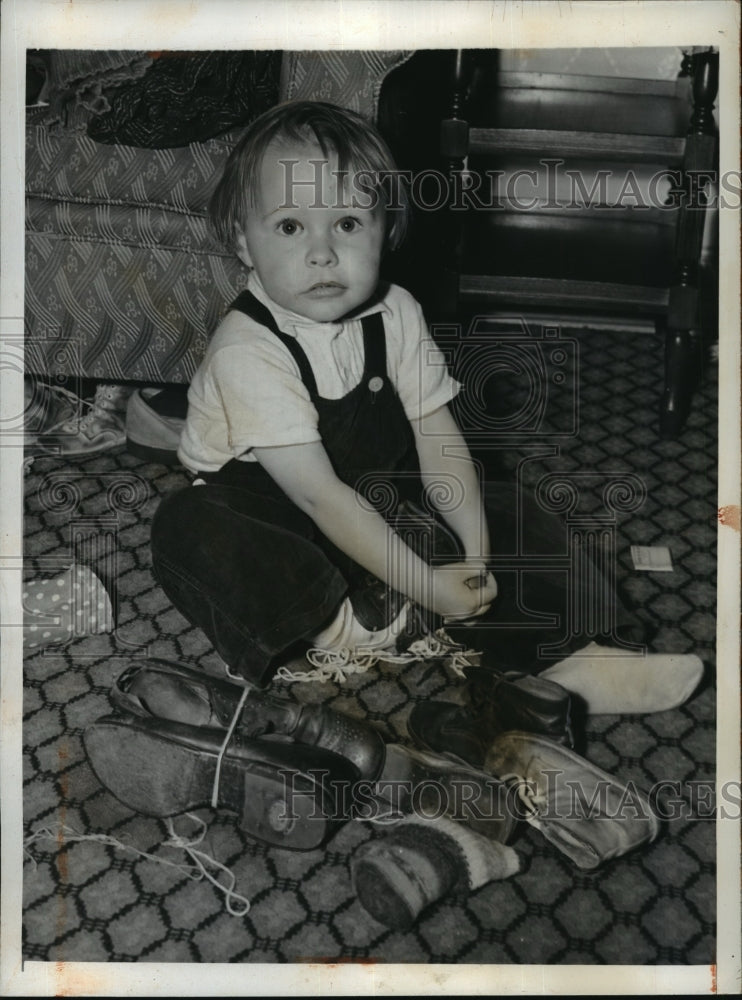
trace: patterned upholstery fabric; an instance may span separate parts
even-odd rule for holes
[[[286,53],[284,57],[281,92],[283,100],[321,100],[347,107],[375,121],[378,108],[378,99],[384,79],[389,72],[409,59],[413,53],[398,51],[307,51]]]
[[[33,374],[82,376],[97,379],[188,383],[202,357],[208,332],[213,329],[228,302],[246,285],[247,274],[240,262],[211,236],[204,211],[238,133],[179,148],[163,150],[102,145],[77,132],[52,135],[43,125],[27,126],[26,276],[26,367]]]
[[[26,165],[26,368],[29,373],[54,377],[78,376],[97,380],[189,383],[202,357],[209,336],[229,302],[246,286],[247,271],[210,233],[204,211],[228,156],[242,129],[185,147],[160,149],[98,144],[79,130],[49,128],[42,108],[28,111]],[[284,53],[280,80],[275,81],[278,99],[323,99],[345,104],[373,118],[383,77],[409,54],[368,52],[364,53]]]

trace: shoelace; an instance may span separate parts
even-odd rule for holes
[[[525,818],[530,822],[537,821],[542,809],[547,803],[546,795],[543,790],[539,790],[537,783],[533,780],[528,780],[515,773],[508,773],[499,776],[502,781],[515,791],[521,804],[529,815]]]
[[[336,651],[325,650],[318,647],[307,649],[305,656],[314,669],[310,671],[302,671],[292,670],[285,666],[280,666],[276,672],[276,678],[290,683],[295,682],[303,683],[331,681],[342,683],[354,674],[359,674],[367,671],[382,659],[386,659],[386,655],[381,652],[354,650],[345,647]]]
[[[364,673],[381,661],[387,663],[403,665],[415,662],[437,659],[447,659],[448,664],[457,676],[463,677],[465,668],[472,665],[471,657],[478,655],[476,651],[465,647],[453,640],[442,627],[433,633],[429,633],[414,641],[405,651],[400,653],[390,650],[352,649],[346,648],[336,651],[330,651],[315,647],[306,651],[306,658],[315,669],[308,671],[298,671],[282,666],[276,671],[276,678],[289,682],[317,682],[332,681],[343,684],[351,675]]]
[[[249,693],[249,688],[245,686],[234,712],[229,726],[227,730],[223,741],[218,753],[212,790],[212,794],[211,805],[214,810],[218,807],[218,796],[221,770],[223,758],[231,741],[233,733],[241,714],[244,705]]]
[[[441,627],[432,633],[428,633],[420,639],[413,642],[407,651],[407,654],[412,654],[411,660],[447,659],[447,664],[456,675],[463,678],[465,668],[473,666],[472,658],[479,656],[478,652],[457,642]],[[401,662],[410,662],[410,660],[405,660]]]
[[[57,423],[44,430],[45,435],[51,434],[58,430],[65,429],[75,431],[87,429],[91,421],[109,411],[105,406],[101,405],[101,399],[110,400],[114,398],[114,391],[105,386],[99,386],[92,400],[87,400],[62,387],[54,387],[49,390],[54,393],[58,393],[69,399],[75,407],[75,413],[66,417]]]
[[[201,828],[189,839],[184,835],[176,833],[172,819],[164,819],[170,838],[161,846],[182,849],[191,859],[193,864],[178,863],[142,850],[106,834],[83,834],[61,822],[56,828],[45,827],[37,830],[26,837],[23,843],[24,854],[36,865],[36,861],[29,849],[30,845],[40,839],[54,840],[60,847],[69,842],[91,841],[122,850],[129,851],[148,860],[174,868],[191,879],[198,880],[205,878],[212,883],[217,890],[224,894],[226,910],[233,916],[241,917],[247,914],[251,905],[249,899],[234,890],[236,879],[234,873],[223,864],[197,848],[203,841],[208,825],[195,814],[184,814]],[[208,871],[210,867],[227,875],[226,885]],[[233,899],[239,903],[239,909],[234,906]]]
[[[69,415],[48,428],[41,428],[40,433],[48,433],[56,429],[64,424],[80,412],[83,403],[87,402],[75,393],[60,386],[53,385],[43,382],[39,382],[36,387],[46,391],[48,397],[66,400],[71,404],[75,412],[73,415]],[[37,408],[43,407],[44,403],[39,403]]]

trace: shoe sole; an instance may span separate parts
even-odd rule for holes
[[[136,728],[130,722],[102,719],[87,728],[84,739],[88,759],[99,781],[124,805],[145,815],[161,818],[169,817],[211,804],[218,759],[218,754],[180,744],[159,733]],[[236,760],[224,754],[220,771],[218,807],[239,815],[241,828],[250,835],[269,844],[294,850],[306,851],[319,847],[337,823],[333,821],[331,803],[325,801],[324,790],[310,775],[292,771],[288,764],[284,768],[262,761]]]

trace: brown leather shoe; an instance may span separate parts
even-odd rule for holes
[[[243,686],[167,660],[153,658],[142,661],[125,669],[113,685],[110,699],[118,709],[128,714],[226,730],[230,725],[244,690]],[[372,780],[379,774],[384,764],[385,744],[379,732],[365,722],[344,716],[323,705],[304,705],[250,688],[236,727],[241,736],[251,739],[274,736],[288,737],[292,742],[329,750],[349,760],[357,769],[361,778]]]

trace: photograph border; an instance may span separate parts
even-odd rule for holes
[[[658,0],[650,2],[588,0],[527,2],[472,0],[197,0],[2,0],[1,107],[0,342],[23,342],[24,231],[24,120],[25,52],[26,48],[193,49],[253,49],[572,48],[653,45],[673,46],[708,45],[720,48],[719,119],[721,173],[740,170],[739,3],[735,0]],[[21,730],[23,674],[21,581],[23,476],[22,448],[1,448],[0,461],[1,530],[0,535],[0,698],[0,812],[2,824],[2,887],[0,935],[0,991],[7,996],[76,996],[367,995],[652,994],[738,993],[740,989],[740,823],[730,819],[717,821],[717,960],[713,966],[566,966],[317,964],[283,965],[22,962],[21,954],[22,790]],[[717,783],[740,781],[739,621],[740,617],[740,253],[739,208],[719,209],[720,309],[724,333],[719,342],[719,446],[717,603]],[[0,420],[23,411],[23,369],[1,373]]]

